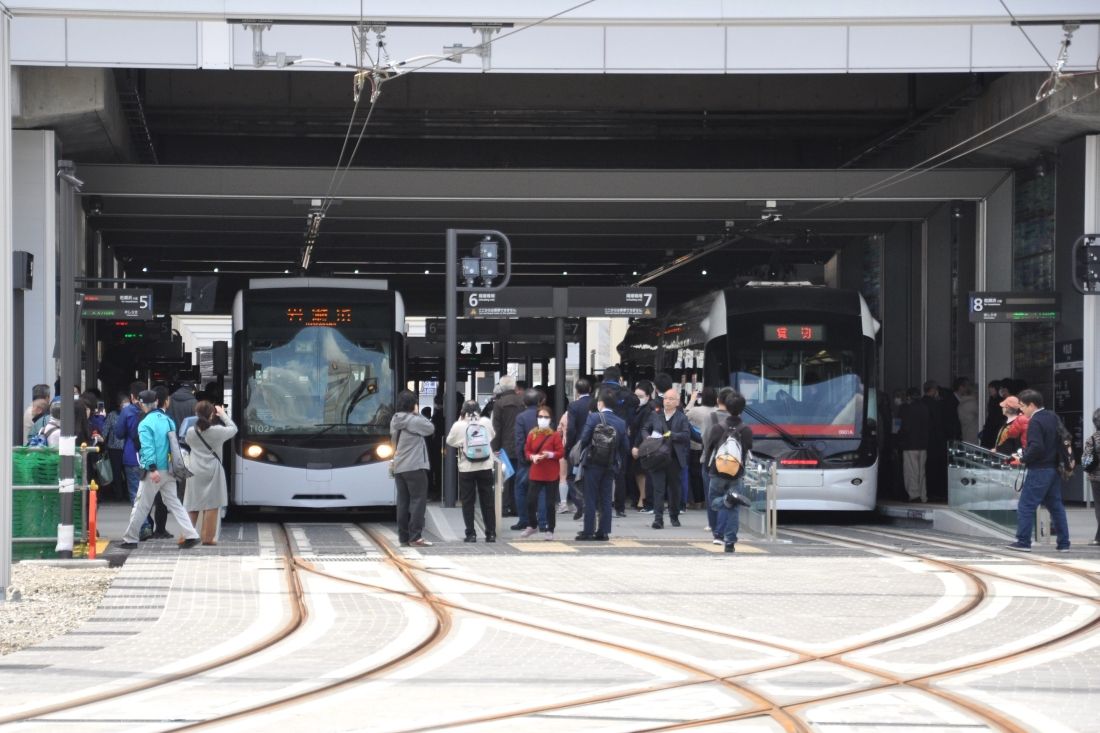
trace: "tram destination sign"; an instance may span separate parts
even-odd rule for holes
[[[1006,323],[1055,322],[1060,320],[1061,304],[1061,294],[1056,292],[969,292],[969,320],[973,323]]]
[[[81,303],[80,314],[82,319],[97,320],[152,320],[154,316],[153,307],[153,294],[151,289],[85,289],[76,291]]]

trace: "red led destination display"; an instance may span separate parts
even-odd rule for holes
[[[821,324],[764,324],[764,341],[769,342],[819,342],[825,340],[825,326]]]
[[[285,323],[319,327],[335,327],[343,325],[351,325],[353,321],[353,308],[346,306],[332,306],[311,305],[307,306],[285,306]]]

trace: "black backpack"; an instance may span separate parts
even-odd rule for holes
[[[608,423],[602,413],[598,413],[601,422],[594,427],[591,440],[587,454],[587,465],[610,467],[615,463],[618,441],[617,430]]]
[[[1056,439],[1057,443],[1056,450],[1056,462],[1058,473],[1063,480],[1068,480],[1072,477],[1076,467],[1076,460],[1074,455],[1072,435],[1059,417],[1057,426]]]

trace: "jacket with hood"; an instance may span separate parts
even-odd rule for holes
[[[427,448],[424,438],[434,434],[435,428],[431,421],[419,414],[407,412],[398,412],[392,417],[390,428],[391,440],[395,447],[393,462],[394,474],[418,470],[429,470],[429,463]]]

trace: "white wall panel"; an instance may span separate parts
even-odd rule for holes
[[[196,67],[198,63],[198,39],[196,22],[190,21],[70,19],[67,23],[68,60],[71,65]]]
[[[780,26],[742,25],[727,28],[727,68],[732,71],[759,71],[823,70],[844,71],[847,67],[847,28],[843,26]]]
[[[1044,70],[1056,63],[1064,32],[1060,26],[1030,26],[1025,29],[1028,35],[1042,53],[1043,58],[1033,49],[1019,27],[1006,26],[976,25],[973,29],[973,68],[978,69],[1021,69]],[[1094,69],[1098,54],[1098,31],[1096,26],[1082,26],[1073,36],[1066,68],[1083,69]]]
[[[61,18],[40,18],[16,17],[11,20],[11,62],[18,64],[57,65],[63,64],[66,58],[65,39],[65,20]]]
[[[602,26],[590,27],[536,27],[510,37],[504,38],[492,44],[492,69],[497,70],[576,70],[580,69],[597,70],[604,68],[604,30]]]
[[[226,69],[231,67],[232,39],[231,26],[225,23],[216,21],[204,21],[199,23],[200,39],[200,67],[207,69]]]
[[[725,69],[725,30],[719,27],[641,26],[613,26],[607,28],[606,45],[606,67],[607,71],[628,70],[680,70],[721,71]]]
[[[913,25],[895,26],[877,25],[851,26],[849,41],[849,68],[854,71],[873,70],[954,70],[961,71],[968,70],[970,65],[970,26],[938,25],[921,26]]]

